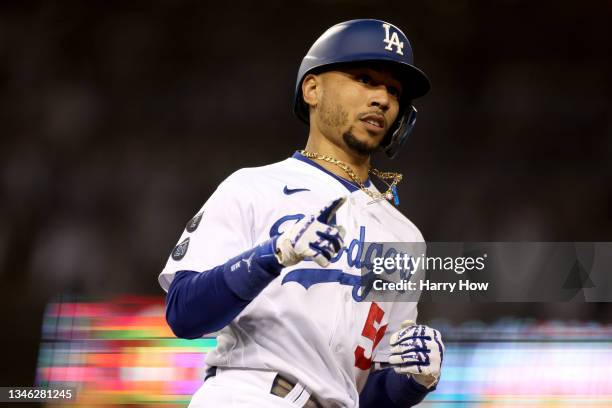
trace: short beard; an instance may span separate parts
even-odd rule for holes
[[[337,128],[341,128],[347,125],[349,121],[349,114],[339,105],[332,105],[324,95],[319,108],[321,123],[327,127],[332,129]],[[353,127],[350,127],[342,136],[344,142],[347,147],[360,156],[365,157],[369,156],[378,149],[379,145],[372,146],[356,138],[353,133]]]
[[[348,147],[359,155],[365,157],[370,155],[378,149],[379,145],[372,146],[366,143],[361,141],[354,136],[352,132],[352,127],[342,135],[343,140]]]

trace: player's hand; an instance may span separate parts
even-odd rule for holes
[[[407,320],[402,323],[400,330],[393,334],[390,339],[390,347],[391,355],[388,361],[396,373],[410,375],[420,384],[428,388],[436,385],[440,377],[445,347],[442,341],[440,332],[425,325],[416,325],[412,320]]]
[[[311,259],[319,265],[325,267],[329,265],[330,261],[344,246],[343,240],[345,233],[344,227],[330,224],[335,213],[346,202],[346,197],[342,197],[333,201],[326,206],[317,214],[306,216],[278,237],[276,244],[276,256],[279,263],[285,266],[295,265],[304,259]]]

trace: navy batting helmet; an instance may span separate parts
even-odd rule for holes
[[[410,133],[416,120],[417,111],[412,104],[413,99],[424,95],[430,90],[430,84],[426,75],[413,65],[413,55],[410,43],[404,33],[394,25],[380,20],[370,19],[359,19],[340,23],[330,28],[317,39],[303,59],[298,72],[294,97],[294,112],[303,122],[309,123],[308,105],[303,101],[301,87],[304,77],[310,73],[331,70],[344,64],[373,61],[388,63],[398,68],[403,88],[398,117],[381,143],[382,148],[389,158],[393,158]]]

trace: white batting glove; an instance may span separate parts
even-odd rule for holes
[[[440,377],[443,358],[445,348],[439,331],[424,325],[416,325],[412,320],[407,320],[402,323],[400,330],[393,334],[390,339],[390,347],[391,355],[388,361],[396,373],[410,375],[420,384],[424,386],[428,389],[437,384]]]
[[[305,259],[311,259],[319,265],[325,267],[329,265],[330,261],[344,246],[343,240],[345,233],[343,226],[329,225],[336,211],[346,202],[346,197],[342,197],[333,201],[322,209],[318,214],[305,217],[279,236],[276,242],[276,256],[279,263],[285,266],[294,265]]]

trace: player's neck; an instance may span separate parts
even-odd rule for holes
[[[362,182],[365,182],[368,178],[368,173],[370,166],[370,156],[359,156],[350,151],[346,148],[344,149],[326,140],[323,142],[318,142],[309,137],[305,150],[329,156],[345,163],[350,166]],[[336,165],[322,160],[316,160],[317,164],[334,174],[347,180],[352,181],[346,173],[346,172]]]

